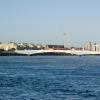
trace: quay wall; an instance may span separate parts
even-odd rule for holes
[[[25,54],[29,55],[43,53],[61,53],[70,54],[75,55],[73,54],[78,55],[99,55],[100,53],[100,52],[92,51],[88,51],[74,50],[15,50],[15,53],[21,54]]]

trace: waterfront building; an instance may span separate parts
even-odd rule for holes
[[[64,45],[46,45],[47,50],[48,49],[59,50],[64,50]]]
[[[96,44],[95,47],[95,51],[100,52],[100,45],[98,44]]]
[[[92,42],[87,42],[84,46],[84,50],[92,51]]]
[[[33,44],[27,43],[17,43],[17,50],[26,50],[24,49],[28,50],[32,50],[35,46]]]
[[[91,51],[95,51],[100,52],[100,45],[96,43],[91,42],[87,42],[84,46],[84,50]]]
[[[13,43],[10,43],[6,44],[0,44],[0,49],[7,50],[5,51],[12,50],[16,50],[17,49],[17,45]]]

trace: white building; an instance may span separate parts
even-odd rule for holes
[[[91,51],[95,51],[100,52],[100,45],[96,43],[91,42],[87,42],[84,46],[84,50]]]

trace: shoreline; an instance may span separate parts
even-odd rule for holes
[[[84,54],[80,55],[68,53],[56,52],[45,52],[41,53],[27,54],[22,53],[24,54],[20,53],[18,53],[14,51],[2,51],[4,52],[0,52],[0,56],[100,56],[100,54]]]

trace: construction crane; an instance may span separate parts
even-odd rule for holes
[[[62,34],[64,35],[64,48],[70,48],[70,37],[71,33],[66,33]]]

